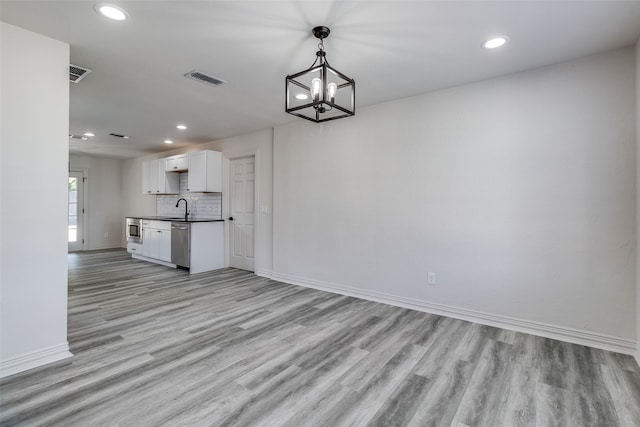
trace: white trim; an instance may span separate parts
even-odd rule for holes
[[[260,269],[256,269],[255,274],[258,276],[268,278],[272,278],[272,271],[270,270]]]
[[[635,341],[618,337],[532,321],[478,311],[470,309],[429,302],[373,291],[277,273],[272,273],[271,278],[283,282],[383,303],[472,322],[530,334],[630,355],[635,354],[636,360],[640,359]]]
[[[25,354],[0,362],[0,378],[2,378],[44,365],[62,360],[74,356],[69,350],[69,345],[66,341],[65,343],[58,345],[42,349],[29,353]]]
[[[170,262],[168,262],[158,259],[149,257],[135,253],[131,253],[132,257],[132,258],[157,264],[158,264],[172,268],[177,268],[177,265]]]
[[[260,171],[261,151],[259,147],[255,147],[228,152],[222,152],[223,156],[223,190],[222,213],[224,221],[224,267],[230,267],[230,238],[230,225],[227,219],[230,215],[229,209],[230,203],[230,198],[231,170],[230,165],[233,160],[250,157],[254,157],[254,205],[256,208],[254,214],[254,255],[257,254],[256,248],[258,247],[259,235],[259,229],[261,229],[259,214],[259,209],[261,197],[261,186]],[[253,264],[254,262],[253,271],[256,271],[257,258],[254,256]]]
[[[635,353],[634,356],[637,364],[640,366],[640,348],[638,348]],[[639,342],[638,347],[640,347],[640,343]]]

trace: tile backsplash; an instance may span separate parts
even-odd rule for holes
[[[192,193],[187,191],[188,179],[188,173],[180,173],[180,195],[160,195],[156,196],[156,215],[164,217],[184,217],[184,202],[181,202],[179,207],[175,206],[178,199],[185,198],[188,202],[188,209],[190,213],[190,218],[199,219],[220,219],[222,216],[222,193]]]

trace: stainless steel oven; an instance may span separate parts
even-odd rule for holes
[[[132,218],[126,217],[126,235],[127,243],[142,243],[142,220],[139,218]]]

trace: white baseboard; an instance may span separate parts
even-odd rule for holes
[[[261,277],[270,278],[272,277],[272,272],[271,270],[257,269],[256,268],[255,274]]]
[[[134,253],[132,253],[132,258],[157,264],[158,264],[172,268],[177,268],[176,264],[175,264],[157,259],[148,257]]]
[[[580,330],[494,314],[458,307],[424,301],[373,291],[277,273],[272,273],[270,278],[287,283],[383,303],[395,306],[411,309],[505,329],[544,337],[635,356],[637,360],[640,359],[635,341],[608,335]]]
[[[69,350],[68,342],[66,342],[63,344],[42,349],[6,360],[0,361],[0,378],[2,378],[44,365],[62,360],[74,356]]]

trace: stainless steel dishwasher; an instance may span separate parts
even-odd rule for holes
[[[190,235],[191,225],[186,222],[172,222],[171,227],[171,262],[179,266],[189,268],[190,266]]]

